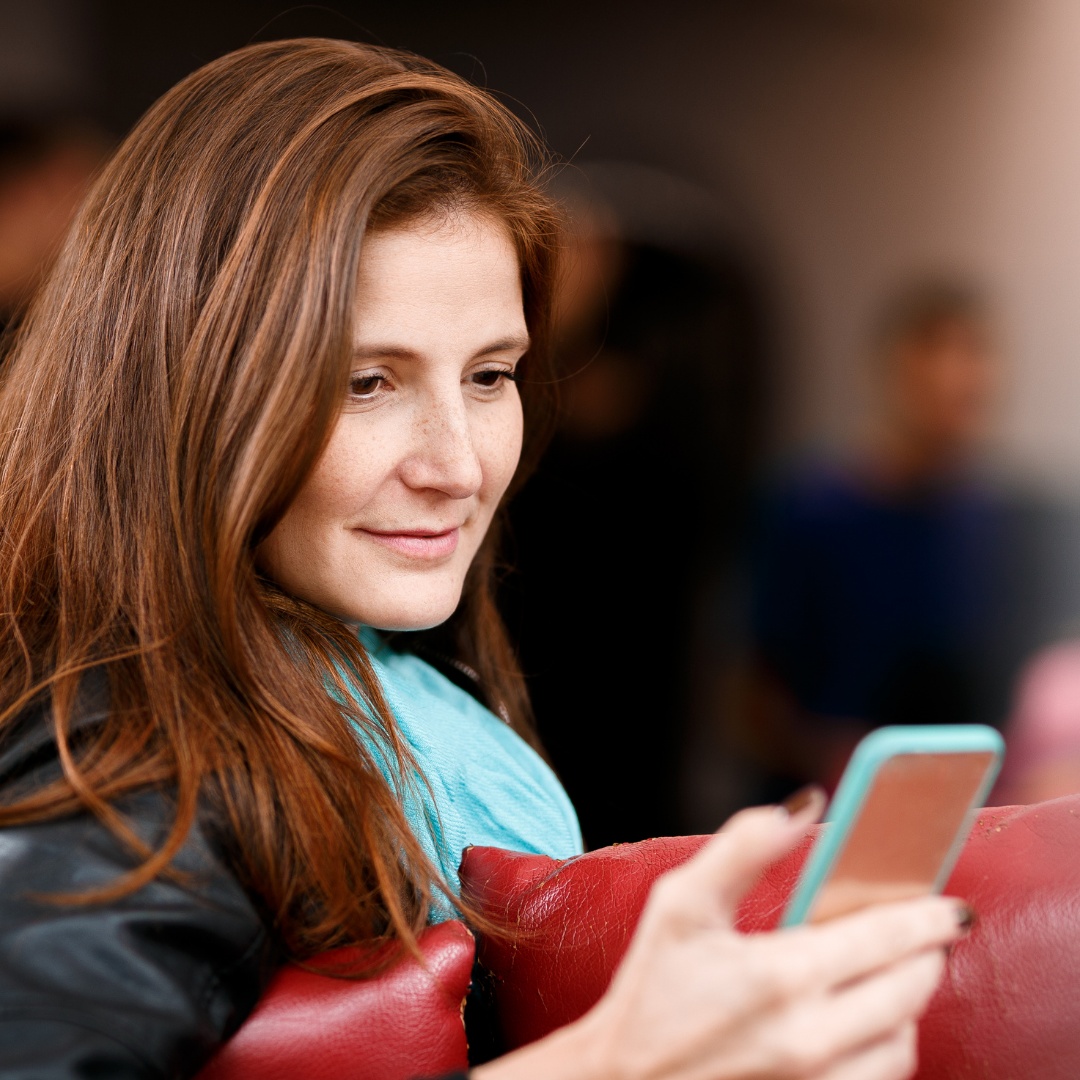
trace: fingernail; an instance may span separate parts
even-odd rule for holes
[[[824,810],[826,802],[826,794],[823,788],[816,784],[809,784],[789,796],[781,805],[781,809],[785,811],[788,817],[802,816],[812,807],[817,808],[812,819],[816,821]]]
[[[976,912],[970,905],[963,903],[957,907],[957,920],[960,927],[966,936],[978,922],[978,917]]]

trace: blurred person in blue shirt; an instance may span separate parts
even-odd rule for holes
[[[775,787],[783,789],[811,779],[834,785],[856,741],[871,728],[885,724],[970,722],[979,719],[979,649],[993,607],[1001,511],[994,497],[970,470],[971,453],[982,433],[995,390],[996,372],[983,308],[974,293],[951,285],[929,284],[908,291],[890,308],[878,331],[876,352],[878,400],[872,421],[846,461],[805,463],[778,483],[765,500],[754,560],[753,629],[755,652],[744,734]]]

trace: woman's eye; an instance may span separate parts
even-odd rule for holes
[[[480,371],[473,374],[470,379],[474,384],[484,388],[492,389],[498,386],[502,380],[514,380],[514,375],[512,371],[493,369]]]
[[[377,374],[355,374],[350,379],[350,392],[354,397],[365,398],[370,398],[377,392],[380,383],[385,382],[385,376]]]

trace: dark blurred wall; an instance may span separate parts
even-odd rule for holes
[[[1080,330],[1071,313],[1080,279],[1080,225],[1073,194],[1080,185],[1080,137],[1073,120],[1080,103],[1080,9],[1068,0],[692,0],[663,8],[639,0],[543,4],[339,2],[329,7],[254,0],[136,3],[131,0],[0,0],[0,101],[47,96],[66,81],[65,96],[121,134],[156,97],[193,68],[251,40],[308,34],[356,37],[417,50],[496,90],[539,126],[559,156],[630,160],[666,169],[709,190],[727,207],[733,227],[769,274],[775,303],[772,330],[785,366],[772,425],[777,449],[844,441],[863,392],[857,373],[867,317],[902,279],[940,269],[984,283],[999,307],[1014,376],[998,429],[998,448],[1026,479],[1080,488],[1080,433],[1069,407],[1080,395]]]
[[[1080,373],[1069,360],[1080,343],[1065,323],[1064,295],[1080,277],[1080,257],[1067,255],[1051,219],[1069,217],[1065,176],[1080,180],[1080,150],[1064,119],[1070,102],[1080,103],[1069,50],[1080,43],[1080,9],[1062,0],[693,0],[663,8],[639,0],[540,4],[339,2],[327,8],[248,0],[144,5],[126,0],[86,0],[94,17],[102,116],[120,134],[162,92],[197,65],[252,40],[308,34],[354,37],[414,49],[498,91],[541,129],[559,156],[618,159],[659,167],[708,188],[728,208],[733,227],[767,270],[776,302],[773,331],[786,366],[772,428],[778,449],[845,439],[862,392],[858,375],[865,319],[900,282],[926,271],[954,271],[999,293],[1023,371],[1002,423],[1003,442],[1040,475],[1062,472],[1057,443],[1080,459],[1080,446],[1053,386],[1063,379],[1080,396]],[[1034,404],[1044,411],[1043,423],[1033,421]],[[1065,470],[1080,481],[1080,463]]]
[[[103,105],[98,95],[98,65],[102,51],[98,35],[99,13],[84,0],[37,0],[29,4],[14,0],[0,0],[0,115],[19,114],[37,116],[54,111],[98,113]]]

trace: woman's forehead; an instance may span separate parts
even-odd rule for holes
[[[478,336],[486,339],[484,348],[500,340],[526,346],[528,337],[523,310],[519,268],[516,250],[505,228],[491,219],[472,214],[429,221],[419,221],[407,226],[377,232],[366,238],[360,264],[355,314],[356,347],[359,352],[417,350],[430,345],[432,336]]]

